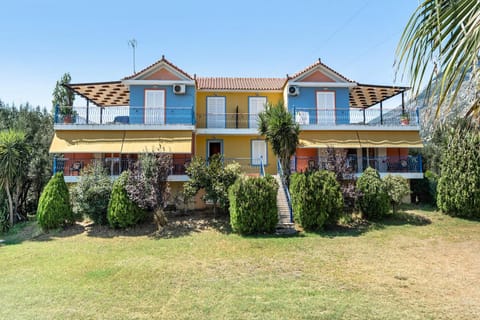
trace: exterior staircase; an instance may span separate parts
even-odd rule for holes
[[[280,177],[278,174],[273,176],[277,182],[279,186],[277,194],[277,201],[278,215],[279,221],[276,228],[276,234],[296,234],[297,232],[294,224],[291,220],[290,215],[290,210],[288,202],[286,193],[282,185],[282,182]]]

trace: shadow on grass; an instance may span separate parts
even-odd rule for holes
[[[357,237],[370,231],[383,229],[390,226],[401,226],[405,225],[416,226],[423,226],[431,224],[432,221],[427,217],[409,212],[401,211],[390,215],[380,220],[370,221],[358,218],[352,220],[348,223],[329,227],[324,230],[314,233],[320,236],[329,238],[340,237]]]

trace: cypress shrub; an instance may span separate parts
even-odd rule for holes
[[[111,197],[108,205],[107,216],[108,221],[111,227],[116,228],[124,228],[135,225],[146,218],[146,212],[140,208],[131,200],[129,198],[126,192],[125,188],[128,178],[129,171],[124,171],[113,184]]]
[[[70,204],[69,193],[62,171],[54,175],[47,184],[42,193],[39,200],[39,204],[37,210],[37,220],[42,229],[47,230],[57,228],[64,225],[69,224],[74,222],[74,216]]]
[[[107,174],[101,163],[97,162],[82,170],[80,178],[78,182],[73,188],[72,193],[73,210],[75,215],[79,217],[87,216],[97,224],[108,224],[107,211],[111,193],[112,191],[112,183],[111,179]]]
[[[385,188],[384,182],[382,181],[378,172],[376,169],[369,167],[363,173],[357,181],[357,189],[360,193],[359,202],[358,200],[359,206],[364,218],[369,219],[378,219],[388,214],[389,210],[389,198]]]
[[[230,216],[230,221],[233,231],[242,234],[269,233],[273,233],[278,222],[276,199],[278,188],[278,184],[272,176],[268,176],[259,178],[251,178],[242,176],[229,188]]]
[[[326,224],[332,225],[336,223],[344,205],[342,193],[340,185],[337,181],[333,172],[323,170],[309,173],[297,173],[291,176],[290,190],[295,220],[306,230],[319,230]]]
[[[448,141],[448,148],[445,149],[441,159],[441,173],[438,181],[437,196],[437,205],[441,210],[449,215],[472,218],[480,218],[480,132],[477,126],[458,127],[449,134]]]

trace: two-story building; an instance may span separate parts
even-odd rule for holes
[[[180,189],[186,180],[185,167],[193,156],[209,157],[217,153],[223,154],[225,164],[234,161],[240,163],[245,173],[258,174],[261,162],[267,173],[277,174],[276,158],[264,137],[258,135],[258,114],[265,108],[265,104],[283,101],[301,127],[300,144],[292,161],[293,170],[301,171],[310,168],[322,168],[326,164],[327,148],[333,148],[345,155],[352,172],[358,175],[368,166],[376,167],[382,175],[389,173],[401,175],[409,179],[423,178],[421,157],[410,155],[411,149],[422,148],[416,112],[404,110],[401,115],[383,111],[383,101],[405,92],[409,88],[360,84],[345,77],[319,61],[292,76],[284,78],[253,78],[193,77],[164,58],[138,72],[119,81],[96,83],[69,84],[69,88],[86,99],[86,106],[73,106],[74,117],[62,116],[60,107],[55,114],[55,134],[50,150],[55,156],[54,171],[63,171],[67,182],[76,182],[81,169],[94,161],[100,161],[112,176],[117,176],[143,153],[161,148],[162,152],[172,154],[174,164],[169,178],[173,190]]]

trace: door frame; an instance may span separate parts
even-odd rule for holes
[[[208,160],[210,157],[210,144],[213,143],[220,143],[220,153],[222,156],[223,158],[224,154],[224,143],[223,139],[207,139],[206,144],[206,159]]]

